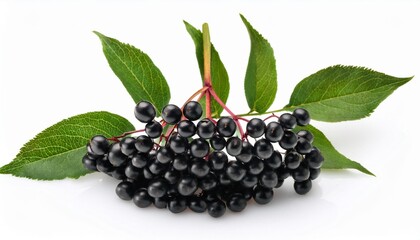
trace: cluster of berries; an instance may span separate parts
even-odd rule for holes
[[[158,208],[167,208],[174,213],[183,212],[187,207],[196,212],[207,212],[213,217],[220,217],[225,213],[226,207],[235,213],[244,210],[251,197],[259,204],[268,204],[273,198],[273,189],[282,186],[284,180],[290,176],[295,180],[294,189],[299,194],[306,194],[312,188],[312,181],[319,176],[323,158],[319,150],[312,146],[313,136],[309,131],[303,130],[296,132],[292,131],[297,125],[306,126],[310,120],[308,112],[303,109],[296,109],[292,114],[285,113],[266,124],[264,120],[256,118],[247,121],[246,130],[240,137],[234,136],[238,127],[236,119],[229,117],[222,117],[216,121],[211,118],[202,118],[203,112],[201,105],[194,100],[185,104],[182,109],[172,104],[165,106],[161,113],[162,121],[155,121],[156,110],[150,102],[142,101],[135,106],[135,116],[140,122],[145,123],[144,136],[107,139],[103,136],[94,136],[87,145],[87,152],[82,161],[85,167],[90,170],[103,172],[121,181],[116,188],[117,195],[123,200],[131,200],[139,207],[143,208],[153,204]],[[164,126],[172,126],[163,134]]]

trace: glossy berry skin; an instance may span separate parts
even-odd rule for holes
[[[262,119],[256,118],[252,118],[247,124],[246,128],[248,136],[255,138],[261,137],[264,133],[265,131],[266,125]]]
[[[296,143],[295,149],[298,153],[303,154],[307,154],[311,151],[312,147],[312,144],[310,142],[303,138],[299,138],[297,144]]]
[[[150,102],[144,101],[140,101],[135,107],[134,113],[136,118],[137,118],[140,122],[147,123],[151,122],[156,116],[156,111],[154,107]]]
[[[272,170],[264,170],[264,171],[260,176],[260,182],[261,186],[265,187],[270,189],[275,187],[276,186],[278,182],[278,178],[276,173]]]
[[[107,139],[104,136],[100,135],[96,135],[90,140],[89,145],[90,148],[92,152],[96,155],[103,155],[107,153],[109,148],[109,143]]]
[[[218,183],[218,179],[215,174],[211,173],[206,174],[204,177],[199,180],[199,186],[202,190],[206,191],[210,191],[215,189],[216,188]]]
[[[195,177],[190,176],[186,175],[188,176],[183,176],[179,182],[178,181],[177,187],[178,193],[184,196],[189,196],[193,194],[197,189],[198,185],[198,183]]]
[[[229,117],[221,117],[217,122],[217,131],[221,137],[232,137],[236,130],[236,125],[233,119]]]
[[[208,165],[207,161],[202,158],[194,158],[193,161],[191,165],[190,172],[196,176],[196,177],[201,178],[205,176],[209,173],[210,169],[210,168]]]
[[[134,155],[131,160],[132,165],[138,168],[143,168],[147,165],[148,161],[148,155],[144,153],[138,153]]]
[[[305,163],[303,161],[300,166],[296,169],[291,172],[291,174],[294,180],[298,182],[300,182],[308,180],[310,177],[310,173],[309,169]]]
[[[154,120],[146,124],[145,129],[146,134],[151,138],[157,138],[161,136],[163,130],[162,125],[158,122]]]
[[[111,172],[115,169],[111,163],[104,157],[104,158],[96,160],[96,167],[99,172],[101,172],[106,173],[106,174]]]
[[[208,204],[208,211],[209,215],[215,218],[217,218],[223,216],[226,211],[226,206],[224,202],[220,200],[216,201],[215,201]]]
[[[279,118],[279,123],[286,129],[292,129],[296,127],[297,123],[297,119],[292,114],[288,113],[283,113]]]
[[[252,159],[253,155],[254,149],[252,145],[252,144],[247,141],[243,141],[242,144],[242,149],[240,154],[236,156],[236,159],[244,163],[246,163],[250,161]]]
[[[201,138],[197,138],[199,139],[194,139],[190,144],[190,152],[192,156],[197,158],[201,158],[205,157],[209,153],[210,149],[209,145],[206,140],[205,140]]]
[[[279,142],[279,144],[283,149],[287,150],[292,149],[296,146],[298,139],[298,138],[294,132],[287,130],[283,132],[285,133],[284,134],[282,138]]]
[[[177,133],[173,133],[170,138],[168,142],[170,148],[173,152],[178,154],[186,152],[186,151],[189,147],[188,140]]]
[[[156,160],[153,160],[149,166],[148,167],[148,168],[152,174],[156,175],[160,175],[164,173],[168,169],[169,165],[167,164],[163,164],[160,162]]]
[[[321,170],[321,168],[315,169],[310,168],[310,179],[313,180],[314,180],[319,177]]]
[[[176,124],[181,120],[182,114],[181,109],[177,106],[173,104],[168,104],[162,109],[162,113],[161,113],[163,120],[167,123],[172,125]]]
[[[308,154],[306,154],[305,158],[307,161],[310,168],[317,169],[321,168],[322,164],[323,164],[324,158],[318,149],[314,147],[315,148],[312,148]]]
[[[209,155],[208,162],[212,170],[218,171],[224,169],[228,161],[228,157],[227,156],[224,152],[214,151]]]
[[[279,188],[283,185],[284,181],[285,180],[282,180],[278,179],[278,183],[277,184],[274,188]]]
[[[155,177],[153,173],[148,169],[150,168],[145,167],[147,168],[143,168],[143,174],[144,178],[149,180],[154,178]]]
[[[82,160],[82,162],[85,168],[92,171],[98,171],[97,167],[96,166],[97,163],[95,159],[90,158],[88,154],[85,154]]]
[[[156,179],[149,183],[148,189],[147,190],[148,194],[152,197],[157,198],[163,197],[166,193],[168,189],[168,185],[166,181],[163,179]]]
[[[272,201],[274,193],[272,189],[268,189],[260,186],[256,186],[254,189],[253,193],[253,197],[256,203],[261,204],[261,205],[266,204]]]
[[[232,195],[231,195],[226,202],[227,203],[227,207],[233,212],[239,212],[243,211],[246,207],[247,205],[247,201],[242,194],[237,193]]]
[[[307,140],[308,142],[312,144],[314,139],[314,138],[313,134],[309,131],[305,130],[301,130],[295,134],[299,137],[297,138],[302,138]]]
[[[139,179],[141,177],[142,171],[141,169],[136,167],[131,164],[129,164],[125,167],[124,172],[125,176],[130,179]]]
[[[141,208],[145,208],[151,205],[153,200],[148,194],[146,189],[140,189],[134,194],[133,198],[133,202],[137,207]]]
[[[233,181],[237,182],[242,180],[244,177],[246,173],[246,170],[244,166],[240,163],[236,161],[230,161],[232,162],[228,162],[228,165],[226,169],[226,173],[229,178]]]
[[[126,163],[128,159],[127,156],[122,153],[120,145],[121,144],[115,143],[111,146],[109,153],[108,154],[108,159],[111,164],[116,167],[118,167]]]
[[[168,205],[168,209],[173,213],[180,213],[184,211],[187,207],[187,202],[185,198],[181,197],[176,197],[174,198],[169,200]]]
[[[180,175],[178,171],[174,169],[169,169],[169,170],[165,172],[164,177],[168,183],[172,185],[177,183],[180,177]]]
[[[136,152],[136,148],[135,147],[136,141],[137,140],[131,137],[127,137],[123,139],[119,142],[121,149],[121,151],[124,155],[129,156]]]
[[[198,213],[202,213],[206,211],[207,209],[207,203],[203,199],[196,196],[195,196],[191,198],[188,205],[190,209],[194,212]]]
[[[295,182],[294,185],[295,192],[301,195],[303,195],[307,193],[311,190],[312,186],[312,182],[309,178],[308,180],[300,182]]]
[[[279,151],[274,151],[272,155],[268,158],[264,160],[265,165],[270,168],[272,169],[276,169],[280,167],[282,163],[282,156]]]
[[[150,137],[144,135],[140,135],[136,140],[135,145],[136,150],[141,153],[149,153],[152,149],[154,144]]]
[[[214,135],[215,131],[216,128],[214,124],[210,119],[206,118],[200,120],[197,125],[197,134],[200,138],[209,139]]]
[[[195,101],[190,101],[184,106],[183,111],[184,116],[188,119],[192,121],[198,120],[201,116],[202,116],[203,112],[201,105],[197,102]]]
[[[257,175],[261,173],[264,169],[264,162],[260,159],[256,157],[253,157],[250,162],[246,165],[249,173],[255,175]]]
[[[279,180],[283,180],[287,179],[290,175],[290,170],[288,169],[284,163],[276,170],[277,175]]]
[[[253,175],[249,173],[248,172],[245,176],[240,182],[241,185],[246,188],[251,188],[255,186],[258,182],[258,177],[255,175]]]
[[[299,126],[304,126],[309,124],[310,120],[310,116],[308,111],[304,109],[300,108],[298,108],[294,110],[293,115],[296,119]]]
[[[122,166],[117,168],[116,168],[111,172],[111,176],[115,179],[119,180],[123,180],[127,178],[126,174],[125,173],[125,168],[127,167]]]
[[[154,206],[159,209],[164,209],[166,208],[168,204],[168,200],[167,197],[163,197],[159,198],[154,198],[153,201]]]
[[[285,163],[287,168],[292,170],[298,168],[302,159],[302,156],[298,153],[294,151],[289,151],[291,152],[287,152],[285,156]]]
[[[284,132],[283,127],[277,122],[270,122],[267,126],[265,132],[265,138],[271,142],[276,142],[280,141],[283,136]]]
[[[158,151],[157,150],[157,154],[156,158],[160,163],[165,164],[173,160],[174,156],[174,154],[172,150],[168,147],[164,146],[165,147],[160,147]]]
[[[242,140],[237,137],[232,137],[227,140],[226,150],[228,154],[232,156],[236,156],[240,154],[242,150]]]
[[[173,162],[173,168],[178,171],[183,171],[187,169],[188,167],[188,157],[187,159],[186,155],[176,155]]]
[[[177,130],[179,135],[186,138],[189,138],[195,135],[196,131],[196,127],[194,123],[192,121],[188,120],[183,120],[179,122],[177,126]]]
[[[134,188],[133,183],[125,181],[122,182],[117,185],[115,192],[116,191],[117,196],[124,200],[130,200],[133,198],[134,192]]]
[[[210,144],[211,146],[214,150],[219,151],[225,148],[226,144],[226,139],[218,135],[214,135],[214,136],[210,138]]]
[[[266,139],[261,139],[257,141],[256,141],[254,146],[255,154],[262,159],[266,159],[270,157],[273,154],[274,150],[273,146],[272,146],[271,142]]]

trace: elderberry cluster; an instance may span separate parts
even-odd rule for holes
[[[103,172],[121,181],[116,188],[117,195],[124,200],[132,200],[138,207],[143,208],[153,204],[158,208],[167,208],[174,213],[179,213],[188,208],[195,212],[207,212],[213,217],[220,217],[225,213],[226,207],[235,212],[243,211],[251,197],[259,204],[268,204],[273,198],[273,189],[282,186],[284,180],[290,176],[294,179],[294,189],[299,194],[306,194],[312,188],[312,181],[319,176],[323,158],[319,150],[312,146],[313,136],[308,130],[292,131],[297,125],[306,126],[311,118],[305,109],[296,109],[292,114],[286,113],[267,124],[262,119],[254,118],[248,121],[244,135],[239,137],[234,136],[239,126],[237,120],[230,117],[222,117],[216,121],[210,118],[202,118],[203,111],[199,102],[191,101],[186,103],[182,109],[172,104],[165,106],[161,112],[162,120],[156,121],[156,110],[150,102],[142,101],[135,106],[135,116],[140,122],[145,123],[145,134],[137,137],[126,137],[112,143],[102,135],[94,136],[87,145],[87,152],[82,161],[85,167],[90,170]],[[163,125],[171,125],[165,134]]]

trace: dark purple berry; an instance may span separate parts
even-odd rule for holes
[[[209,139],[213,136],[215,132],[215,128],[216,128],[214,124],[210,119],[206,118],[200,120],[197,125],[197,132],[198,136],[205,139]]]
[[[320,175],[321,169],[322,168],[314,169],[310,168],[310,178],[311,180],[315,180]]]
[[[232,137],[236,130],[236,125],[233,119],[229,117],[221,117],[217,122],[217,131],[221,137]]]
[[[187,202],[185,198],[178,196],[180,197],[176,197],[169,200],[168,205],[168,209],[173,213],[180,213],[184,211],[187,207]]]
[[[242,140],[237,137],[232,137],[227,140],[226,150],[228,154],[232,156],[236,156],[240,154],[242,150]]]
[[[153,201],[154,206],[159,209],[164,209],[166,208],[168,204],[168,200],[167,197],[162,197],[158,198],[154,198]]]
[[[115,169],[111,163],[104,157],[104,158],[96,160],[96,167],[99,172],[108,173],[110,173]]]
[[[298,139],[298,138],[294,132],[287,130],[285,130],[282,138],[279,143],[279,144],[283,149],[287,150],[292,149],[296,146]]]
[[[156,179],[151,182],[150,182],[147,190],[149,195],[152,197],[157,198],[163,197],[166,193],[168,189],[168,187],[167,182],[163,179]]]
[[[126,177],[134,180],[138,179],[142,175],[142,171],[141,169],[136,167],[131,164],[128,164],[125,169],[124,172]]]
[[[241,185],[246,188],[251,188],[255,186],[258,182],[258,177],[255,175],[253,175],[249,173],[247,174],[246,174],[244,178],[240,181]]]
[[[159,160],[154,160],[148,167],[148,168],[152,174],[157,175],[163,174],[168,168],[169,167],[168,164],[164,164],[158,161]]]
[[[146,134],[151,138],[157,138],[161,136],[163,130],[162,125],[158,122],[154,120],[146,124],[145,129]]]
[[[228,161],[228,157],[227,156],[224,152],[214,151],[209,156],[208,161],[210,166],[212,170],[218,171],[224,169]]]
[[[169,104],[165,106],[162,111],[162,117],[165,122],[172,125],[176,124],[181,120],[182,114],[181,109],[177,106],[173,104]]]
[[[239,212],[243,211],[246,207],[247,205],[247,201],[242,194],[238,193],[231,195],[229,199],[227,201],[227,206],[231,211],[235,212]]]
[[[136,150],[135,145],[137,140],[131,137],[127,137],[123,139],[120,142],[121,151],[124,155],[129,156],[133,154]]]
[[[97,167],[96,166],[97,163],[95,159],[93,159],[87,154],[85,154],[82,160],[82,162],[85,168],[92,171],[98,171]]]
[[[140,189],[138,190],[137,190],[133,197],[133,201],[136,206],[140,208],[145,208],[151,205],[153,200],[148,194],[146,189]]]
[[[183,111],[184,116],[188,119],[192,121],[198,120],[202,115],[203,111],[201,106],[198,102],[194,101],[190,101],[184,106]]]
[[[134,192],[134,188],[133,183],[125,181],[124,181],[120,183],[119,183],[116,188],[116,193],[118,196],[119,197],[124,200],[130,200],[133,198]]]
[[[261,173],[260,178],[260,183],[263,187],[268,188],[273,188],[277,185],[278,181],[278,179],[277,175],[274,171],[270,169],[271,170],[265,170]]]
[[[210,168],[208,165],[207,161],[202,158],[195,158],[192,163],[191,165],[190,172],[199,178],[201,178],[205,176],[209,173],[210,169]]]
[[[144,101],[140,101],[135,107],[134,114],[135,112],[135,117],[141,122],[146,123],[151,122],[156,116],[156,111],[154,107],[150,102]]]
[[[188,144],[188,140],[177,133],[173,133],[168,141],[170,149],[172,149],[172,151],[178,154],[186,152],[189,146]]]
[[[89,144],[90,148],[94,154],[99,155],[103,155],[107,153],[109,148],[109,143],[107,139],[104,136],[100,135],[96,135],[90,140]]]
[[[128,157],[124,154],[122,153],[121,149],[120,144],[116,143],[112,144],[112,145],[108,154],[108,157],[109,161],[113,166],[118,167],[126,163],[128,159]]]
[[[302,156],[298,153],[294,151],[289,151],[291,152],[287,152],[285,156],[285,164],[288,169],[293,169],[291,170],[298,168],[301,162],[302,158]]]
[[[296,119],[299,126],[304,126],[309,124],[310,120],[310,116],[307,110],[300,108],[298,108],[294,110],[293,115]]]
[[[302,162],[299,167],[291,172],[292,174],[293,179],[298,182],[302,182],[308,180],[310,177],[310,171],[307,165],[303,162]]]
[[[292,129],[296,127],[297,123],[297,119],[292,114],[288,113],[283,113],[279,118],[279,123],[286,129]]]
[[[205,139],[201,138],[197,138],[199,139],[194,139],[190,144],[190,151],[192,156],[198,158],[202,158],[208,155],[210,148],[208,143]]]
[[[242,149],[240,154],[236,156],[236,159],[244,163],[246,163],[250,161],[252,159],[253,155],[254,149],[252,145],[252,144],[247,141],[243,141],[242,144]]]
[[[135,144],[135,148],[136,148],[138,152],[143,153],[149,153],[152,149],[154,145],[154,144],[151,138],[147,136],[143,135],[140,135],[137,139]]]
[[[215,218],[217,218],[223,216],[226,211],[226,206],[224,202],[220,200],[214,202],[212,202],[208,204],[208,211],[209,215]]]
[[[279,151],[274,151],[272,155],[268,158],[264,160],[265,165],[272,169],[276,169],[280,167],[282,162],[282,156]]]
[[[189,204],[189,208],[194,212],[198,213],[202,213],[206,211],[207,207],[207,203],[202,198],[195,196],[194,196],[190,199]]]
[[[193,194],[197,189],[198,185],[198,183],[195,177],[190,176],[186,175],[188,176],[183,176],[178,183],[177,186],[178,193],[184,196],[189,196]]]
[[[218,184],[218,180],[215,174],[211,173],[206,174],[203,178],[199,179],[199,186],[202,190],[206,191],[210,191],[216,188],[217,184]]]
[[[309,167],[315,169],[317,169],[321,167],[323,163],[324,159],[322,155],[318,149],[314,147],[314,148],[311,149],[309,153],[305,155],[305,158],[308,163]]]
[[[177,126],[177,130],[179,135],[186,138],[189,138],[195,135],[196,131],[196,127],[194,123],[192,121],[188,120],[183,120],[179,122]]]
[[[258,118],[252,118],[247,124],[246,128],[248,136],[255,138],[259,138],[260,137],[264,134],[266,126],[264,121]]]
[[[180,175],[178,171],[174,169],[169,169],[171,170],[166,171],[164,175],[164,177],[170,185],[171,184],[176,184],[178,181],[180,177]]]
[[[249,173],[255,175],[257,175],[261,173],[264,169],[264,162],[260,159],[257,157],[253,157],[250,162],[246,165]]]
[[[226,147],[226,142],[225,138],[222,137],[218,135],[214,135],[214,136],[210,138],[210,144],[213,149],[217,151],[219,151]]]
[[[312,181],[309,179],[301,182],[295,182],[294,185],[295,192],[301,195],[303,195],[307,193],[311,190],[312,186]]]
[[[297,144],[296,143],[295,149],[298,153],[302,154],[306,154],[310,152],[312,148],[312,144],[310,142],[303,138],[299,138]]]
[[[265,133],[265,138],[271,142],[276,142],[280,141],[283,136],[284,132],[283,127],[277,122],[271,122],[267,125]]]
[[[112,177],[115,179],[119,180],[123,180],[127,178],[126,173],[125,175],[125,171],[126,167],[124,166],[120,166],[122,167],[115,168],[111,173]]]
[[[309,131],[305,130],[300,130],[297,134],[298,138],[302,138],[307,140],[308,142],[312,144],[314,139],[314,138],[313,134]]]
[[[290,175],[290,170],[286,167],[287,166],[283,163],[276,171],[279,181],[282,180],[283,180],[287,179]]]
[[[230,161],[232,162],[228,162],[228,165],[226,169],[226,173],[229,178],[233,181],[237,182],[242,180],[244,177],[246,173],[246,169],[245,168],[242,164],[237,161]]]
[[[271,142],[266,139],[261,139],[257,141],[256,141],[254,145],[255,153],[258,157],[262,159],[266,159],[270,157],[273,154],[274,150],[273,146],[272,146]]]
[[[272,189],[264,188],[266,187],[256,186],[254,189],[253,193],[253,197],[256,203],[261,204],[266,204],[270,202],[273,198],[274,193]]]
[[[164,146],[162,148],[161,146],[157,152],[156,160],[160,162],[160,163],[165,164],[173,160],[174,158],[174,154],[172,150],[168,147]]]
[[[143,168],[147,165],[149,158],[148,159],[148,154],[144,153],[138,153],[134,155],[131,160],[132,165],[138,168]]]
[[[186,155],[180,154],[181,155],[176,155],[173,162],[173,168],[179,171],[183,171],[187,169],[188,167],[188,159]]]

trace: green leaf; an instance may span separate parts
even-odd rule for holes
[[[245,18],[244,16],[240,15],[248,31],[251,42],[251,47],[245,79],[245,83],[244,85],[246,98],[251,111],[256,111],[259,113],[264,113],[272,104],[276,96],[277,90],[277,80],[276,63],[273,50],[269,43],[261,34],[257,32]]]
[[[151,102],[156,108],[159,115],[162,108],[167,105],[170,99],[170,89],[162,73],[152,61],[149,56],[140,50],[128,44],[122,43],[115,39],[106,36],[98,32],[94,31],[94,32],[101,40],[103,47],[103,51],[111,68],[123,84],[133,99],[135,103],[144,100]]]
[[[307,109],[310,113],[312,118],[317,120],[329,122],[336,122],[350,120],[354,120],[369,116],[379,104],[395,90],[412,79],[412,77],[406,78],[399,78],[391,76],[365,68],[359,67],[336,65],[319,71],[302,80],[295,88],[291,96],[289,104],[285,108],[285,110],[292,110],[299,107]]]
[[[214,90],[221,100],[225,103],[228,99],[230,87],[228,74],[220,58],[218,53],[212,43],[211,50],[211,69],[212,85]],[[204,84],[203,74],[204,68],[203,43],[203,37],[202,32],[194,27],[190,24],[184,20],[184,23],[188,32],[192,38],[195,45],[196,51],[196,56],[200,71],[202,80]],[[212,98],[211,106],[212,116],[219,117],[223,110],[223,108]]]
[[[120,116],[107,112],[89,112],[63,120],[46,129],[24,145],[14,160],[8,164],[0,168],[0,174],[11,174],[15,176],[24,177],[41,180],[51,180],[67,178],[77,178],[90,172],[83,167],[81,160],[86,151],[86,145],[92,136],[100,134],[109,137],[116,136],[128,131],[134,130],[133,125],[124,118]]]
[[[335,149],[334,147],[324,134],[318,129],[311,125],[306,126],[294,128],[296,132],[300,130],[308,130],[314,135],[314,139],[313,146],[317,147],[321,152],[324,157],[324,162],[321,169],[345,169],[349,168],[358,170],[366,174],[374,176],[375,175],[360,164],[356,162],[349,159]]]

